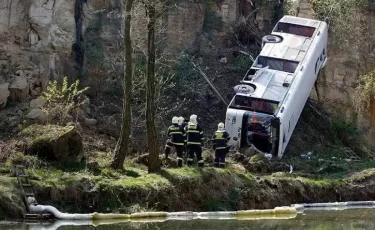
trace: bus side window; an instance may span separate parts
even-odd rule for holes
[[[315,73],[317,73],[318,67],[319,57],[318,59],[315,66]]]

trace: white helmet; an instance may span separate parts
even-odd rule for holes
[[[220,122],[218,125],[218,130],[220,131],[224,131],[225,129],[224,123]]]
[[[172,119],[172,124],[178,124],[178,117],[174,116]]]
[[[197,124],[197,115],[194,114],[190,116],[190,122],[194,124]]]
[[[181,115],[178,119],[178,124],[180,124],[181,125],[184,121],[184,119]]]

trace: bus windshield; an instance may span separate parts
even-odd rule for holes
[[[263,113],[273,115],[277,110],[279,102],[277,102],[266,100],[259,98],[253,98],[245,96],[240,95],[236,95],[234,99],[230,105],[231,108],[241,109]]]

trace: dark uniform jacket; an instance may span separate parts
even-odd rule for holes
[[[179,145],[184,145],[185,136],[185,132],[183,128],[180,126],[176,124],[177,125],[171,125],[168,129],[168,134],[166,134],[170,137],[170,141],[172,144]]]
[[[202,145],[204,140],[203,133],[203,132],[199,124],[194,124],[189,122],[185,127],[187,145]]]
[[[223,149],[227,148],[227,143],[230,138],[229,133],[225,131],[219,131],[219,130],[215,132],[212,138],[213,140],[215,150],[216,149]]]

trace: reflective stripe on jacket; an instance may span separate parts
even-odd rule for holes
[[[203,132],[201,128],[198,124],[194,124],[189,122],[188,125],[185,126],[186,136],[186,140],[188,145],[201,145],[203,142],[204,141]]]
[[[185,132],[183,128],[181,126],[177,125],[173,125],[168,128],[168,135],[170,138],[172,144],[179,145],[184,145],[184,140]]]
[[[223,131],[217,130],[213,135],[212,139],[216,149],[225,149],[227,147],[227,143],[230,138],[229,133],[225,131]]]

